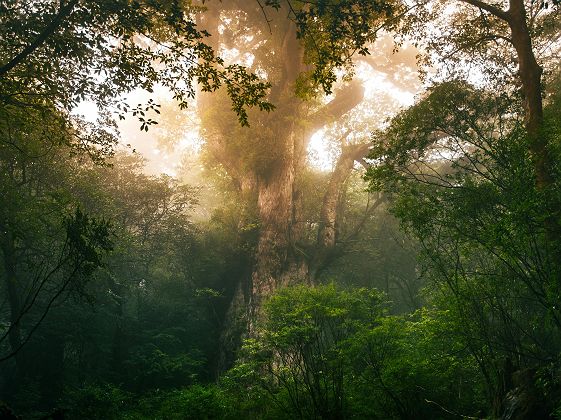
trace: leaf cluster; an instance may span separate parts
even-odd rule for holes
[[[232,98],[232,106],[242,124],[247,125],[246,107],[257,106],[264,110],[273,109],[264,99],[269,86],[240,66],[226,66],[205,41],[206,33],[197,29],[190,13],[190,6],[180,7],[178,2],[156,1],[99,1],[73,0],[66,3],[13,0],[2,4],[0,14],[3,42],[0,46],[0,88],[2,103],[23,106],[37,106],[44,102],[69,112],[81,101],[88,100],[97,103],[99,108],[103,109],[115,103],[116,99],[136,88],[152,91],[157,83],[170,89],[181,106],[185,107],[196,92],[193,82],[200,83],[203,90],[213,91],[224,84]],[[143,130],[151,124],[143,121]]]

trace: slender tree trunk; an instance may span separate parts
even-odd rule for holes
[[[551,167],[552,159],[548,150],[548,141],[543,132],[543,107],[541,82],[542,70],[536,59],[533,49],[530,31],[527,24],[526,8],[523,0],[509,0],[509,10],[505,11],[496,6],[492,5],[481,0],[461,0],[467,3],[486,11],[507,23],[511,32],[511,42],[516,52],[519,66],[519,75],[522,85],[526,115],[526,129],[530,144],[529,148],[533,156],[537,189],[543,190],[552,184]]]
[[[510,8],[508,12],[509,17],[508,22],[511,32],[512,43],[516,51],[519,64],[519,75],[522,83],[526,113],[526,128],[534,161],[536,176],[536,184],[539,189],[543,189],[552,184],[551,170],[551,158],[547,146],[547,139],[542,131],[543,121],[543,112],[541,78],[543,72],[534,55],[529,29],[526,22],[526,12],[523,0],[510,0]]]
[[[543,102],[541,80],[543,70],[537,61],[534,53],[529,29],[526,20],[526,10],[523,0],[510,0],[507,21],[511,30],[512,43],[516,51],[519,64],[519,76],[522,82],[525,110],[525,125],[534,166],[536,187],[538,191],[545,193],[546,203],[544,223],[545,239],[550,251],[552,261],[558,262],[552,267],[555,271],[557,293],[561,292],[561,270],[558,263],[561,260],[561,224],[559,220],[560,207],[558,199],[549,191],[554,184],[553,171],[554,164],[549,147],[549,140],[544,128]],[[558,318],[556,313],[553,318]]]

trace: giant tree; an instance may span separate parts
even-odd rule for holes
[[[251,128],[239,128],[227,109],[227,102],[223,97],[200,94],[198,103],[206,146],[207,160],[228,173],[250,209],[246,214],[254,214],[254,219],[243,221],[243,225],[257,225],[258,235],[252,255],[253,267],[247,279],[240,284],[238,304],[243,301],[250,309],[250,319],[255,317],[262,300],[280,286],[301,282],[313,281],[319,267],[324,264],[336,239],[335,224],[342,189],[355,161],[367,154],[368,146],[350,144],[345,148],[326,193],[319,221],[307,223],[301,215],[302,191],[299,185],[306,163],[306,152],[311,136],[318,130],[347,113],[363,100],[364,90],[358,81],[347,81],[325,101],[321,90],[331,94],[337,67],[350,66],[352,53],[360,50],[366,55],[365,45],[375,39],[377,27],[388,22],[396,5],[388,2],[340,1],[328,4],[323,2],[267,2],[271,7],[264,7],[250,2],[228,1],[219,3],[205,2],[207,8],[200,18],[200,25],[212,35],[213,48],[248,66],[272,84],[267,100],[275,105],[275,111],[269,114],[250,113]],[[317,246],[307,248],[303,240],[307,229],[316,230]]]

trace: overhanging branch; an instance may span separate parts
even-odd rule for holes
[[[54,17],[50,24],[45,27],[39,34],[35,40],[28,45],[19,53],[8,62],[0,67],[0,77],[1,77],[23,61],[45,42],[61,25],[66,17],[69,15],[79,0],[71,0],[69,3],[61,7],[59,11]]]
[[[501,9],[497,7],[484,2],[479,0],[459,0],[465,3],[467,3],[474,6],[486,11],[495,16],[507,22],[508,22],[510,18],[510,14],[508,12]]]

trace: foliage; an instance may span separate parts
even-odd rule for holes
[[[157,390],[138,399],[132,399],[132,395],[115,386],[91,384],[79,389],[74,390],[68,395],[69,399],[65,411],[70,419],[91,418],[102,417],[108,419],[195,419],[235,419],[236,415],[232,408],[233,401],[223,390],[214,385],[201,386],[195,385],[180,390],[166,391]]]
[[[560,196],[561,133],[558,64],[559,7],[513,0],[509,12],[492,5],[469,0],[451,9],[449,3],[351,0],[315,1],[285,0],[200,2],[160,0],[98,0],[32,1],[10,0],[0,3],[0,395],[16,413],[31,417],[109,418],[327,418],[561,417]],[[425,51],[425,63],[444,63],[433,85],[410,107],[373,134],[367,177],[371,191],[348,173],[369,147],[356,143],[367,128],[349,111],[364,95],[359,84],[349,84],[322,107],[319,90],[330,93],[339,73],[349,82],[353,54],[365,55],[379,32],[395,29]],[[157,122],[150,115],[167,111],[152,100],[131,108],[123,97],[138,87],[151,93],[159,84],[170,90],[181,108],[192,102],[197,82],[208,171],[220,187],[209,200],[200,200],[201,189],[166,175],[148,175],[141,158],[116,151],[119,136],[112,112],[137,117],[144,131]],[[305,150],[312,132],[344,114],[351,120],[333,131],[349,171],[335,176],[304,170]],[[228,345],[242,340],[230,302],[254,302],[267,297],[267,303],[253,320],[234,368],[221,375],[232,357]],[[303,273],[314,263],[323,225],[334,229],[310,281],[336,281],[339,286],[302,284],[265,296],[278,286],[294,280],[276,272]],[[96,102],[101,114],[95,123],[71,116],[80,101]],[[189,126],[187,114],[162,133],[176,144]],[[383,115],[390,109],[386,94],[368,112]],[[531,84],[523,60],[534,57],[538,59]],[[514,25],[515,5],[529,26]],[[271,287],[254,290],[271,273]],[[510,80],[519,69],[523,90]],[[279,242],[268,253],[265,239]],[[514,33],[532,37],[523,45]],[[12,412],[0,402],[0,415]],[[324,214],[324,201],[333,204]]]
[[[364,190],[363,171],[350,176],[347,182],[347,189],[340,205],[346,207],[340,218],[337,246],[328,263],[318,277],[321,282],[333,281],[336,283],[351,287],[372,287],[384,292],[390,304],[391,313],[411,312],[421,307],[423,300],[421,293],[423,281],[418,272],[417,247],[415,241],[400,230],[399,221],[388,212],[388,202],[383,195]]]
[[[414,42],[424,54],[418,57],[425,77],[436,83],[457,78],[470,80],[498,92],[508,92],[516,95],[517,83],[513,79],[518,69],[519,59],[516,58],[511,29],[506,21],[484,8],[480,8],[471,1],[462,1],[452,8],[448,1],[423,1],[412,4],[409,12],[404,15],[398,25],[397,37],[403,42]],[[526,21],[534,53],[539,63],[547,74],[556,72],[558,47],[551,42],[558,35],[561,15],[559,7],[547,7],[547,2],[538,3],[524,0],[516,3],[525,9]],[[500,10],[504,6],[500,3],[484,2]],[[440,67],[438,72],[432,72],[431,65]],[[521,27],[521,21],[514,26]]]
[[[66,124],[60,113],[50,108],[24,110],[9,106],[1,109],[0,176],[2,183],[0,244],[2,251],[3,286],[7,292],[8,299],[3,301],[1,309],[3,318],[11,319],[9,325],[3,326],[0,341],[4,346],[9,341],[9,348],[2,348],[2,360],[15,356],[31,338],[50,310],[66,298],[79,296],[95,271],[103,266],[106,255],[112,250],[111,225],[106,220],[84,213],[80,208],[80,203],[68,191],[77,171],[76,162],[73,158],[74,151],[80,148],[80,141]]]
[[[158,83],[170,89],[183,108],[195,94],[193,81],[200,83],[203,91],[214,91],[224,84],[232,101],[232,108],[237,114],[242,125],[248,125],[246,107],[256,106],[263,110],[271,111],[273,106],[264,100],[268,85],[239,65],[226,65],[205,42],[206,33],[197,29],[191,15],[197,8],[187,3],[160,1],[103,1],[71,0],[64,3],[14,0],[3,3],[0,10],[2,33],[0,79],[1,98],[3,105],[14,105],[20,107],[38,107],[46,103],[69,112],[79,101],[88,100],[95,102],[102,110],[115,103],[120,96],[136,88],[152,91]],[[138,115],[144,129],[158,122],[145,118],[145,112],[156,107],[151,101],[146,108],[140,104],[132,111]],[[129,111],[129,106],[120,102],[121,116]]]
[[[189,388],[167,394],[160,397],[156,397],[154,406],[157,410],[152,417],[146,418],[177,419],[213,419],[230,418],[226,415],[231,409],[231,402],[218,387],[211,385],[204,386],[196,385]]]
[[[102,220],[100,221],[89,217],[77,208],[74,215],[66,221],[67,239],[71,258],[75,261],[74,265],[80,267],[80,271],[85,275],[91,275],[94,270],[102,266],[104,254],[112,250],[113,245],[110,236],[111,228],[109,222]]]
[[[476,414],[485,407],[480,375],[475,358],[468,351],[462,337],[456,331],[458,319],[443,311],[422,310],[411,315],[391,316],[385,314],[383,296],[375,290],[361,289],[340,290],[331,285],[312,288],[296,287],[281,290],[266,303],[264,318],[255,339],[246,340],[240,362],[228,374],[222,385],[239,401],[238,410],[265,418],[444,418],[456,414]]]
[[[19,412],[30,414],[30,408],[50,409],[62,394],[64,386],[80,387],[82,381],[115,381],[123,391],[147,392],[156,388],[167,389],[188,385],[210,377],[214,369],[218,320],[215,310],[223,298],[213,288],[221,275],[216,262],[222,257],[221,252],[208,252],[200,247],[199,233],[189,221],[188,216],[196,201],[193,190],[169,177],[151,177],[143,174],[141,162],[133,156],[117,156],[110,166],[97,166],[72,156],[71,148],[64,144],[28,143],[24,146],[48,150],[41,156],[25,155],[25,151],[6,144],[2,162],[6,182],[2,185],[8,192],[3,209],[12,237],[3,236],[2,269],[5,277],[9,254],[5,252],[12,243],[16,249],[14,293],[2,308],[2,357],[9,359],[4,362],[2,392]],[[10,316],[21,318],[17,329],[9,322]],[[12,331],[19,331],[20,342],[11,341]],[[34,399],[24,389],[37,389],[38,398]],[[207,287],[211,293],[203,296],[196,289]],[[58,214],[67,212],[68,216],[61,221]],[[206,276],[212,266],[212,276]]]
[[[451,415],[472,415],[485,408],[485,398],[476,360],[469,354],[461,337],[456,334],[457,322],[449,313],[423,309],[411,315],[387,317],[382,318],[379,325],[356,336],[347,350],[355,376],[350,390],[352,411],[357,413],[358,417],[371,418],[445,418]]]
[[[304,97],[309,97],[310,91],[314,92],[319,87],[327,94],[331,94],[333,85],[337,80],[336,70],[343,68],[352,73],[352,56],[357,53],[361,55],[369,55],[368,45],[375,40],[381,28],[388,30],[393,29],[399,20],[398,16],[402,12],[400,3],[391,1],[346,0],[328,1],[289,1],[285,4],[278,0],[266,0],[264,4],[278,10],[283,7],[287,8],[298,29],[298,37],[305,46],[305,62],[314,66],[307,74],[302,75],[297,88],[299,94]]]
[[[120,418],[124,410],[131,401],[131,395],[117,387],[110,384],[100,385],[92,385],[86,385],[83,389],[73,391],[70,395],[71,397],[71,403],[67,408],[70,418],[91,418],[102,417],[108,419],[115,419]]]
[[[385,189],[394,193],[393,211],[405,228],[420,242],[424,269],[431,284],[430,297],[433,302],[451,311],[460,319],[467,346],[480,365],[485,376],[491,399],[506,392],[502,377],[505,373],[505,364],[515,364],[514,370],[535,366],[541,360],[557,360],[560,344],[556,337],[559,331],[558,292],[558,266],[555,262],[557,245],[548,239],[544,223],[559,197],[535,188],[532,157],[528,153],[526,137],[516,116],[518,111],[509,100],[462,84],[449,82],[434,88],[426,98],[396,118],[388,130],[377,137],[377,145],[370,157],[380,163],[368,173],[372,187]],[[552,138],[556,145],[560,139]]]
[[[362,289],[351,291],[338,291],[334,285],[311,288],[300,286],[281,290],[266,303],[263,323],[255,339],[247,340],[244,346],[243,362],[233,370],[249,389],[257,386],[264,391],[262,398],[268,400],[287,415],[306,418],[340,418],[346,411],[344,362],[343,351],[349,338],[359,329],[368,329],[382,312],[382,299],[380,294],[373,290]]]

